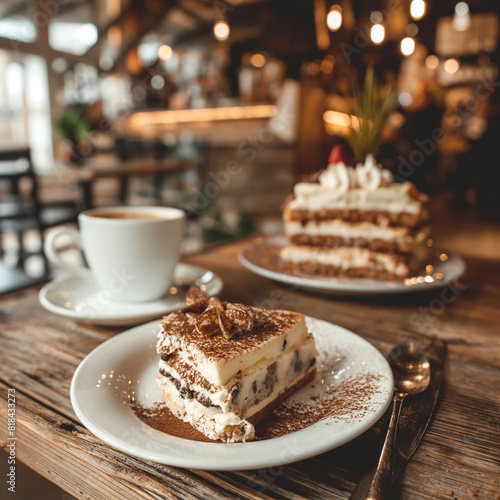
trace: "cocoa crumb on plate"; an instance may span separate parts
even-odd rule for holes
[[[371,397],[378,389],[379,376],[371,374],[347,378],[343,381],[333,390],[318,391],[309,398],[291,398],[285,401],[273,411],[271,415],[258,424],[256,428],[256,440],[262,440],[271,439],[299,431],[327,417],[332,417],[336,420],[350,421],[354,418],[358,419],[363,417],[365,413],[370,411],[368,404]],[[151,407],[136,406],[132,409],[140,420],[156,430],[181,438],[197,441],[209,442],[213,441],[194,429],[191,425],[175,418],[165,405],[158,403]],[[304,387],[301,391],[318,389],[321,384],[312,382],[309,386]]]

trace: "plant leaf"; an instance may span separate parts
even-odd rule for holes
[[[393,87],[391,82],[386,83],[384,87],[380,86],[376,79],[373,67],[369,66],[366,72],[362,88],[360,88],[357,78],[353,79],[351,92],[349,96],[351,103],[351,114],[358,119],[358,127],[355,126],[355,121],[351,119],[351,129],[348,141],[356,158],[362,160],[369,154],[376,155],[380,148],[382,137],[383,128],[389,116],[393,109],[393,104],[391,99]]]

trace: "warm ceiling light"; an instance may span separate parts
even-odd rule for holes
[[[458,71],[460,67],[460,63],[457,59],[451,58],[452,59],[447,59],[444,63],[444,70],[449,74],[454,74]]]
[[[160,60],[165,61],[171,58],[173,53],[173,52],[172,48],[168,45],[161,45],[158,50],[158,56]]]
[[[154,75],[151,79],[151,86],[156,90],[160,90],[164,87],[165,83],[165,82],[164,78],[160,75]]]
[[[437,68],[439,64],[439,60],[437,56],[433,55],[429,55],[426,59],[426,65],[428,68],[432,70]]]
[[[110,56],[103,55],[99,60],[99,66],[105,71],[110,70],[113,66],[114,61],[113,60]]]
[[[403,55],[407,56],[411,55],[414,51],[415,47],[415,43],[412,37],[407,37],[401,40],[401,51]]]
[[[223,20],[218,20],[214,25],[213,31],[214,33],[215,38],[221,41],[222,41],[226,40],[229,36],[230,32],[230,30],[229,26],[227,22]]]
[[[359,131],[360,122],[359,118],[353,115],[342,112],[331,110],[326,110],[323,115],[323,119],[326,124],[342,128],[352,128]]]
[[[328,74],[332,72],[333,70],[334,65],[334,61],[327,57],[325,57],[325,59],[321,62],[320,67],[320,68],[323,73]]]
[[[412,0],[411,4],[410,5],[410,13],[413,19],[418,20],[419,20],[425,15],[426,11],[426,4],[424,0]]]
[[[333,5],[327,15],[327,20],[326,20],[328,28],[333,32],[339,30],[342,24],[342,8],[338,5]]]
[[[253,54],[250,58],[250,64],[257,68],[259,68],[263,67],[266,63],[266,58],[263,54],[257,53]]]
[[[389,124],[396,128],[399,128],[403,126],[405,122],[405,118],[404,118],[403,114],[398,111],[393,111],[389,116],[388,120]]]
[[[54,72],[58,73],[62,73],[66,71],[68,67],[68,65],[65,59],[61,57],[54,58],[51,65]]]
[[[385,37],[385,30],[382,24],[376,24],[371,27],[370,36],[374,44],[381,44]]]
[[[461,2],[457,3],[455,7],[455,11],[453,20],[453,24],[454,28],[458,31],[465,31],[470,28],[471,22],[471,18],[470,14],[469,7],[466,2]]]
[[[468,14],[469,12],[469,8],[467,4],[467,3],[462,1],[462,2],[457,3],[455,7],[455,13],[460,16],[464,16]]]
[[[399,93],[398,100],[401,105],[401,106],[406,107],[410,106],[413,101],[413,99],[410,93],[406,92]]]
[[[370,15],[370,21],[374,24],[379,24],[382,22],[383,18],[383,14],[379,11],[373,11]]]
[[[418,27],[415,23],[411,23],[406,26],[406,33],[409,37],[413,37],[417,35],[418,33]]]

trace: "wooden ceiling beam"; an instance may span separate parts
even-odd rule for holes
[[[195,20],[199,22],[204,22],[203,18],[201,17],[195,12],[191,10],[185,6],[178,4],[176,8]]]
[[[98,27],[98,39],[96,43],[87,50],[84,56],[96,59],[98,55],[98,50],[105,38],[109,29],[112,27],[122,23],[126,17],[139,7],[141,3],[136,0],[132,0],[120,13],[107,23],[103,26]]]
[[[242,26],[246,26],[254,13],[258,11],[260,2],[242,4],[238,6],[228,4],[231,8],[225,12],[229,24],[232,31]],[[213,33],[213,25],[217,18],[217,12],[215,12],[214,19],[213,21],[203,21],[197,29],[181,33],[172,41],[172,46],[178,46],[190,41],[207,35]]]
[[[0,13],[0,19],[10,18],[11,17],[15,15],[20,14],[25,10],[29,3],[29,0],[24,0],[16,4],[12,5],[11,7],[6,9],[4,12]]]
[[[88,2],[66,2],[60,4],[56,14],[55,15],[55,16],[64,14],[73,10],[79,7],[82,7],[82,4]]]
[[[94,65],[96,62],[85,57],[73,54],[55,50],[41,46],[41,44],[36,41],[31,43],[22,42],[4,37],[0,37],[0,48],[12,52],[19,52],[25,54],[31,54],[43,57],[44,58],[49,61],[58,58],[63,58],[71,63],[84,63]]]
[[[109,70],[101,70],[100,73],[111,72],[116,71],[119,65],[124,62],[129,52],[137,46],[145,35],[151,31],[163,21],[166,14],[173,8],[177,6],[176,0],[168,3],[163,3],[161,8],[154,12],[149,14],[148,19],[143,24],[133,39],[124,45],[121,50],[120,53]]]

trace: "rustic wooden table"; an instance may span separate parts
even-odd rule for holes
[[[6,420],[8,388],[16,390],[17,458],[79,499],[232,499],[344,499],[349,497],[366,465],[380,428],[379,424],[357,439],[337,449],[308,460],[286,466],[253,471],[228,473],[178,469],[131,457],[110,447],[96,438],[79,423],[70,404],[69,391],[72,374],[86,354],[120,330],[90,327],[60,318],[43,310],[38,303],[36,288],[0,299],[0,412]],[[452,498],[473,498],[500,499],[500,262],[469,260],[467,273],[458,285],[431,294],[367,299],[343,299],[297,291],[254,275],[240,265],[236,256],[243,243],[232,243],[186,259],[190,263],[207,267],[220,275],[226,284],[221,297],[232,301],[296,310],[336,323],[361,335],[385,353],[402,338],[411,337],[426,343],[433,335],[448,341],[448,355],[444,385],[436,413],[419,449],[401,477],[395,496],[402,499]],[[3,421],[0,426],[0,439],[4,449],[7,441],[7,426]]]

